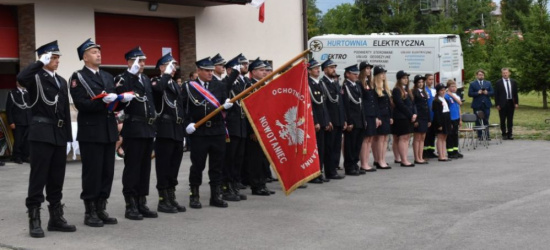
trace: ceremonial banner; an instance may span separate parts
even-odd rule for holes
[[[242,105],[267,158],[275,170],[284,192],[288,195],[301,185],[320,175],[320,166],[313,119],[305,61],[301,61],[289,70],[243,100]]]

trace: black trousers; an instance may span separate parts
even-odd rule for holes
[[[455,120],[451,120],[452,129],[451,130],[447,135],[446,142],[446,148],[448,153],[454,152],[454,151],[458,152],[459,140],[458,134],[459,124],[459,119]]]
[[[16,125],[16,129],[13,130],[14,141],[12,159],[27,159],[29,156],[29,144],[28,139],[29,127],[27,126]]]
[[[200,186],[202,183],[202,178],[203,172],[206,167],[206,163],[207,157],[209,168],[208,173],[210,181],[210,185],[214,186],[221,185],[223,177],[222,176],[222,169],[225,158],[226,144],[225,139],[225,135],[201,136],[191,134],[190,137],[193,144],[190,153],[191,163],[189,179],[190,186]]]
[[[111,143],[79,142],[82,165],[82,191],[80,197],[83,200],[95,200],[99,198],[103,198],[108,199],[110,196],[114,174],[115,150],[115,142]]]
[[[233,183],[237,182],[241,182],[241,174],[244,162],[245,152],[246,138],[235,136],[230,136],[230,142],[226,144],[226,155],[223,170],[223,178],[224,182],[229,182]]]
[[[46,200],[51,204],[55,204],[60,202],[62,198],[62,191],[64,182],[66,165],[66,153],[67,146],[57,146],[49,143],[33,141],[29,141],[30,146],[31,160],[30,165],[31,167],[28,190],[28,195],[26,199],[26,205],[29,209],[31,207],[40,206],[44,201],[44,187],[46,190]]]
[[[506,105],[499,110],[500,123],[501,131],[503,136],[512,136],[513,134],[513,120],[515,109],[515,105],[513,101],[514,100],[507,100]]]
[[[157,182],[156,189],[161,190],[172,188],[174,188],[179,184],[177,179],[183,155],[183,141],[179,141],[168,138],[160,138],[156,137],[154,148],[155,150],[155,164],[156,170]]]
[[[350,131],[344,131],[344,167],[346,171],[354,170],[358,168],[359,157],[362,145],[363,139],[362,132],[363,134],[363,128],[354,128]]]
[[[435,131],[433,130],[433,126],[429,126],[425,136],[423,152],[426,153],[434,153],[435,151]]]
[[[250,182],[251,188],[260,188],[265,186],[266,182],[267,173],[265,171],[265,165],[269,166],[269,162],[264,153],[259,143],[250,139],[246,139],[246,145],[245,156],[246,166],[248,170],[248,177]]]
[[[125,196],[147,196],[149,193],[149,188],[151,168],[151,156],[153,148],[153,138],[124,138],[123,147],[125,153],[124,162],[125,166],[124,167],[122,179],[123,189],[122,191]]]
[[[324,164],[325,156],[325,135],[326,131],[325,131],[323,126],[322,125],[320,130],[316,132],[316,139],[319,157],[320,169],[320,171],[325,173],[326,175],[330,175],[329,174],[326,170],[326,165]]]
[[[340,164],[342,140],[342,127],[333,127],[333,131],[327,131],[325,134],[325,142],[324,163],[325,173],[329,176],[333,176],[337,174],[336,170],[339,164]]]

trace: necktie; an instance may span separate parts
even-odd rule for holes
[[[58,87],[58,88],[62,87],[60,85],[60,83],[57,78],[55,74],[53,76],[55,80]]]
[[[511,91],[510,86],[510,84],[508,79],[506,79],[506,87],[507,95],[507,99],[512,99]]]
[[[144,85],[141,74],[140,74],[138,78],[140,83],[141,83],[142,86],[144,86]]]
[[[209,83],[207,82],[205,82],[204,86],[207,90],[208,89]]]
[[[481,80],[478,81],[478,82],[481,88],[483,88],[483,84]]]

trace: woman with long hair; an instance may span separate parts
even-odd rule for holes
[[[377,128],[380,124],[378,102],[376,94],[371,78],[371,73],[372,65],[367,62],[361,62],[360,65],[359,83],[362,87],[362,110],[364,114],[366,122],[366,126],[363,132],[363,139],[360,154],[360,160],[361,162],[360,171],[371,172],[376,171],[376,168],[369,166],[369,156],[371,152],[373,138],[376,134]]]
[[[400,162],[401,167],[414,167],[415,165],[407,160],[408,148],[410,136],[412,129],[412,125],[416,120],[417,116],[415,107],[412,100],[408,85],[409,83],[409,75],[402,70],[396,73],[397,82],[392,92],[392,98],[395,106],[393,114],[394,122],[392,126],[393,140],[394,145],[393,146],[396,162]]]
[[[424,83],[426,78],[420,75],[416,75],[413,82],[414,84],[412,92],[413,101],[417,111],[417,119],[414,125],[413,143],[414,161],[415,164],[428,164],[428,162],[423,159],[423,154],[424,142],[426,135],[426,133],[431,124],[430,119],[430,111],[428,105],[428,101],[429,97],[425,90]]]
[[[392,169],[386,162],[386,151],[388,139],[388,135],[391,134],[391,124],[393,123],[392,114],[392,106],[391,91],[388,86],[386,76],[386,71],[383,67],[376,66],[373,70],[373,84],[377,99],[379,111],[379,115],[381,122],[380,126],[376,129],[376,135],[373,139],[373,151],[374,161],[373,165],[378,169]]]
[[[436,146],[438,154],[438,161],[451,161],[446,155],[446,140],[447,136],[451,131],[452,127],[450,119],[450,110],[448,102],[445,98],[446,90],[446,86],[442,84],[436,86],[436,97],[435,97],[432,105],[432,109],[434,113],[433,124],[435,133],[437,134]]]

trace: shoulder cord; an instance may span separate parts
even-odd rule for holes
[[[345,85],[346,91],[350,99],[353,103],[358,104],[358,105],[362,103],[362,99],[360,97],[358,101],[354,98],[349,89],[347,85],[347,84]]]
[[[28,105],[25,101],[23,96],[22,99],[23,104],[18,103],[15,99],[12,92],[10,92],[10,96],[14,104],[20,109],[24,109],[31,108],[31,106],[28,106]]]
[[[311,90],[311,88],[309,88],[310,96],[311,96],[311,100],[315,103],[319,105],[323,103],[323,96],[321,96],[320,101],[316,99],[315,98]]]
[[[326,86],[324,81],[321,80],[322,86],[324,90],[326,93],[326,95],[328,99],[331,103],[337,103],[339,99],[339,96],[337,92],[336,97],[337,98],[332,98],[332,97],[329,92],[327,86]]]
[[[78,78],[82,85],[85,89],[89,96],[93,98],[96,97],[96,96],[91,89],[80,73],[81,72],[76,72]],[[71,82],[71,79],[69,79],[69,82]]]
[[[189,88],[189,84],[186,84],[186,90],[188,94],[189,99],[191,99],[194,105],[197,106],[204,106],[202,105],[206,106],[206,100],[204,100],[200,102],[192,95],[190,90]]]
[[[33,104],[27,107],[31,108],[34,107],[37,103],[39,99],[43,99],[42,100],[45,104],[49,106],[54,106],[55,104],[55,111],[57,114],[57,106],[59,94],[56,94],[53,101],[48,100],[45,96],[39,75],[37,74],[35,74],[36,85],[37,89],[37,94],[36,99]]]

